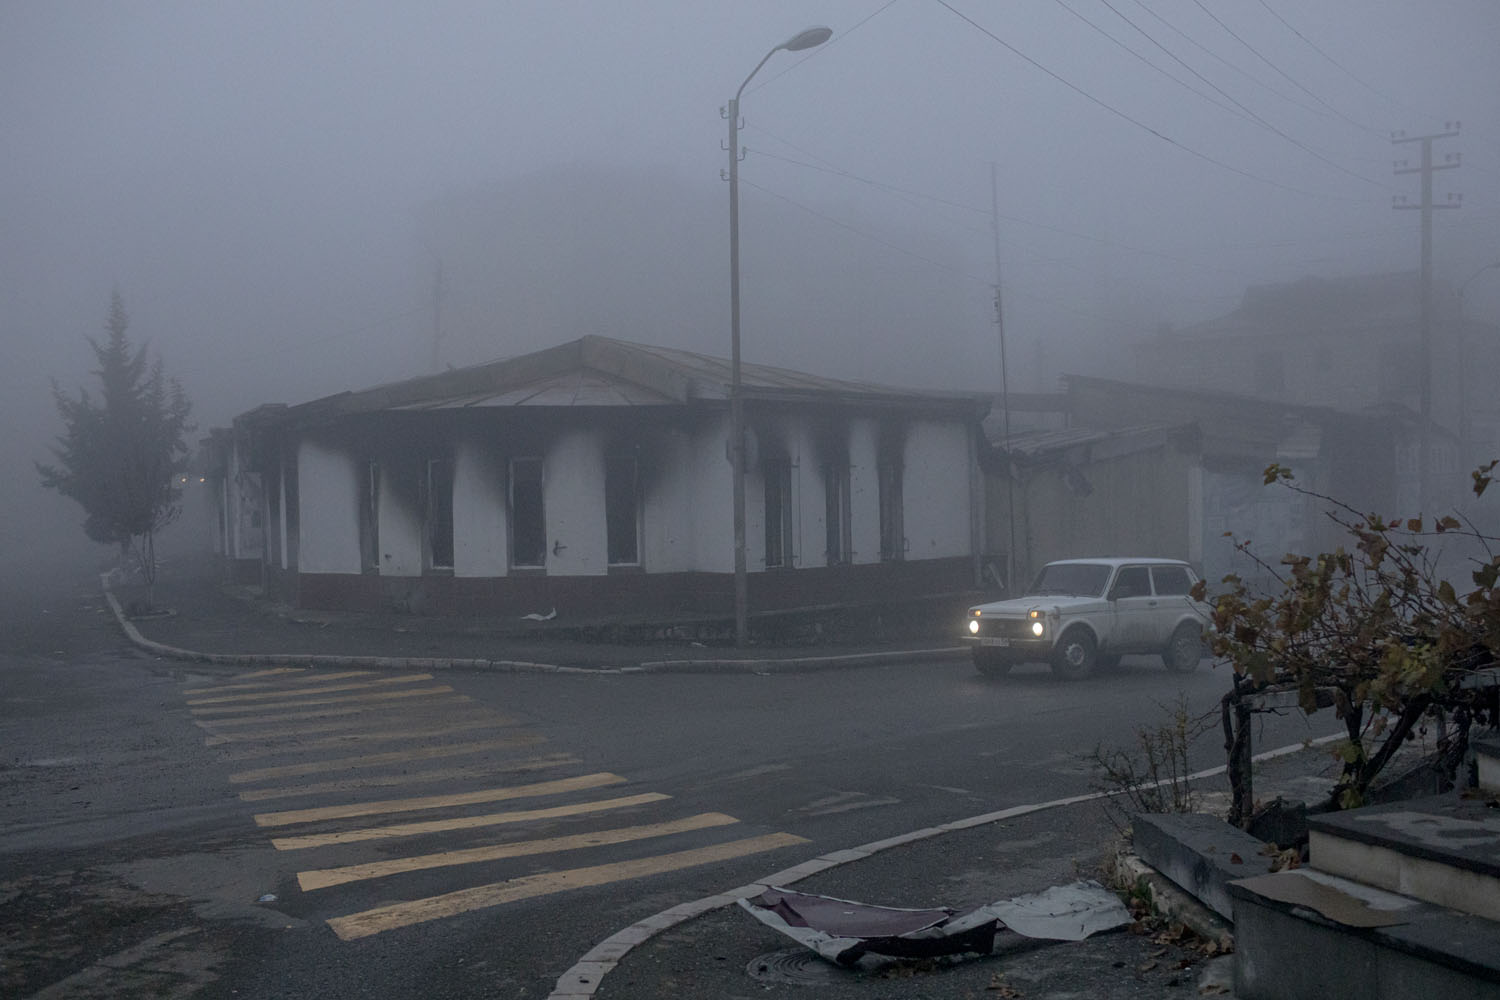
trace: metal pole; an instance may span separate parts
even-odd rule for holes
[[[1005,469],[1009,531],[1006,573],[1004,588],[1006,597],[1016,596],[1014,585],[1017,564],[1016,551],[1016,524],[1014,474],[1015,466],[1011,454],[1007,361],[1002,295],[1001,253],[999,232],[997,163],[991,162],[992,223],[996,276],[994,288],[994,304],[999,353],[1002,412],[1001,438],[1005,456]]]
[[[744,421],[741,370],[738,169],[739,156],[738,141],[739,93],[728,103],[729,153],[730,249],[731,339],[730,434],[732,473],[734,550],[734,604],[736,645],[743,648],[748,642],[747,629],[748,607],[746,555],[746,504],[744,478]]]
[[[748,644],[748,605],[745,530],[745,474],[743,391],[741,370],[738,193],[738,125],[740,97],[751,80],[778,50],[799,51],[820,45],[830,37],[831,31],[825,27],[813,27],[804,30],[781,44],[769,50],[741,84],[727,105],[730,205],[731,350],[730,423],[730,445],[733,481],[735,636],[736,645],[742,647]]]

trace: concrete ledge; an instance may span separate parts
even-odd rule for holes
[[[1492,793],[1500,793],[1500,740],[1492,738],[1471,739],[1470,745],[1475,757],[1477,767],[1478,783],[1481,788]]]
[[[1404,922],[1382,927],[1355,927],[1334,921],[1306,906],[1273,898],[1240,883],[1229,887],[1235,903],[1235,995],[1243,1000],[1326,1000],[1354,996],[1364,1000],[1407,1000],[1413,996],[1500,999],[1500,924],[1408,899],[1395,911]],[[1329,885],[1346,887],[1350,896],[1364,899],[1379,891],[1313,872]],[[1306,873],[1288,872],[1285,877],[1302,877]]]
[[[1135,854],[1225,920],[1233,920],[1233,904],[1227,888],[1228,882],[1270,872],[1272,860],[1262,852],[1265,846],[1261,841],[1216,817],[1203,814],[1139,814],[1132,819],[1132,838]]]

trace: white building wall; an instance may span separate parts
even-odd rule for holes
[[[299,510],[297,548],[299,573],[359,573],[361,569],[359,544],[357,476],[353,457],[346,452],[313,440],[303,440],[296,453]],[[283,504],[282,524],[287,521],[287,512]]]
[[[963,425],[933,421],[917,421],[908,428],[903,459],[904,529],[907,541],[906,558],[918,560],[969,555],[970,548],[969,452],[967,430]]]
[[[857,564],[876,563],[880,561],[879,500],[879,484],[877,466],[878,426],[873,420],[856,420],[851,425],[849,446],[850,470],[852,561]]]
[[[721,421],[713,422],[693,435],[688,446],[689,453],[683,467],[688,480],[684,493],[692,497],[692,520],[686,525],[693,538],[689,564],[680,568],[715,573],[732,573],[734,568],[732,469],[728,456],[729,419],[726,411]],[[749,536],[747,528],[747,554]]]
[[[607,573],[607,530],[604,503],[604,437],[602,431],[577,431],[559,437],[544,458],[543,504],[548,535],[547,570],[549,575],[568,576],[602,575]]]
[[[422,514],[419,503],[416,477],[425,475],[425,463],[415,463],[405,468],[392,468],[390,463],[382,460],[380,467],[378,526],[380,549],[380,573],[384,576],[420,576],[423,572]],[[397,476],[408,478],[408,482],[397,482]]]
[[[499,459],[479,442],[464,442],[455,451],[453,495],[454,545],[454,575],[461,577],[497,577],[508,573],[507,501],[504,495],[505,476]]]
[[[692,571],[699,568],[695,562],[700,548],[698,533],[700,520],[712,520],[715,514],[700,511],[699,492],[702,488],[699,461],[700,452],[722,442],[711,433],[690,433],[686,431],[669,431],[654,440],[650,468],[642,470],[641,526],[641,564],[645,571],[655,573]],[[728,463],[724,462],[721,478],[728,484]]]

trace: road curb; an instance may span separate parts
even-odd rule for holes
[[[209,653],[168,645],[145,638],[124,611],[102,574],[101,586],[114,617],[129,642],[142,651],[165,658],[229,666],[252,667],[355,667],[390,670],[461,670],[515,673],[596,674],[679,673],[686,674],[717,674],[740,673],[760,674],[809,672],[911,662],[926,662],[960,658],[968,654],[965,647],[775,658],[704,658],[648,661],[626,666],[572,666],[503,659],[424,657],[374,657],[353,655],[278,653],[254,654]]]

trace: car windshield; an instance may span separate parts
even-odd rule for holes
[[[1110,575],[1110,567],[1105,564],[1075,563],[1054,563],[1045,566],[1027,591],[1027,595],[1045,596],[1050,595],[1083,596],[1097,597],[1102,595]]]

